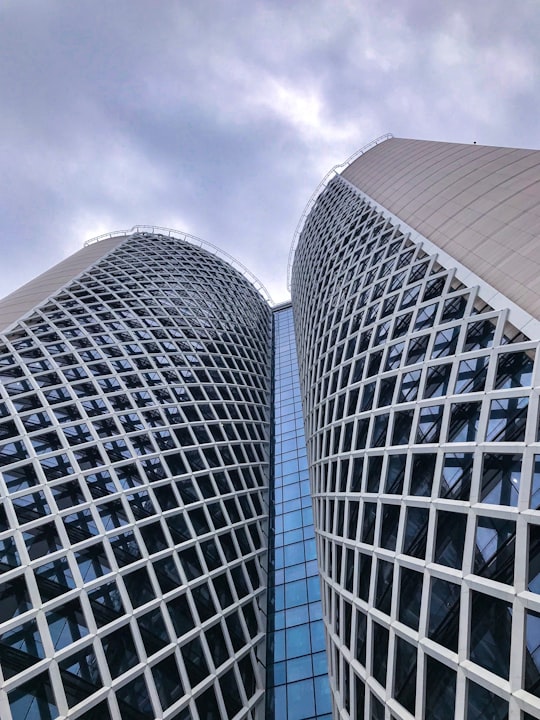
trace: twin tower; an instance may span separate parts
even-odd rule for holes
[[[257,280],[214,248],[174,231],[143,227],[102,237],[0,302],[0,717],[4,720],[364,720],[529,720],[540,717],[540,496],[539,363],[536,356],[540,332],[540,152],[398,139],[386,136],[328,175],[312,199],[295,238],[290,276],[292,302],[274,306]]]

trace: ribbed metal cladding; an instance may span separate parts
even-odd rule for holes
[[[426,252],[417,233],[407,234],[374,202],[338,175],[319,197],[304,226],[295,255],[292,277],[293,301],[323,603],[329,651],[329,668],[335,711],[342,718],[462,720],[540,717],[540,445],[538,441],[538,377],[537,344],[508,324],[505,310],[494,310],[481,299],[478,287],[465,287],[450,266],[442,267],[435,256]]]
[[[267,508],[271,334],[269,306],[246,278],[220,259],[179,239],[137,232],[66,285],[0,337],[0,659],[3,676],[0,715],[3,719],[97,718],[104,720],[259,718],[263,712],[264,675],[257,657],[264,658]]]

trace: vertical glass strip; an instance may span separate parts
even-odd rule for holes
[[[273,494],[270,544],[267,679],[267,720],[331,720],[331,705],[316,553],[311,499],[308,474],[292,309],[290,305],[274,312],[274,377],[273,400],[274,419],[273,452]]]

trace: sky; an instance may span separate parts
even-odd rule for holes
[[[536,0],[451,0],[401,0],[391,3],[372,0],[39,0],[0,0],[0,298],[80,248],[89,237],[142,224],[165,226],[195,235],[232,254],[259,278],[276,302],[287,299],[286,275],[289,252],[296,225],[314,189],[328,170],[380,135],[540,149],[540,6]]]

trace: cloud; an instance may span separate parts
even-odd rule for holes
[[[102,231],[128,228],[137,223],[167,225],[195,234],[229,251],[257,274],[278,300],[285,296],[285,277],[289,247],[296,224],[311,193],[327,170],[375,137],[390,130],[399,136],[532,147],[540,146],[538,85],[540,20],[534,2],[522,1],[511,8],[497,0],[486,7],[460,0],[453,3],[407,0],[389,10],[374,0],[300,0],[296,3],[242,0],[159,3],[148,0],[80,0],[76,3],[30,1],[4,3],[0,8],[0,218],[0,296],[80,247],[84,240]]]

